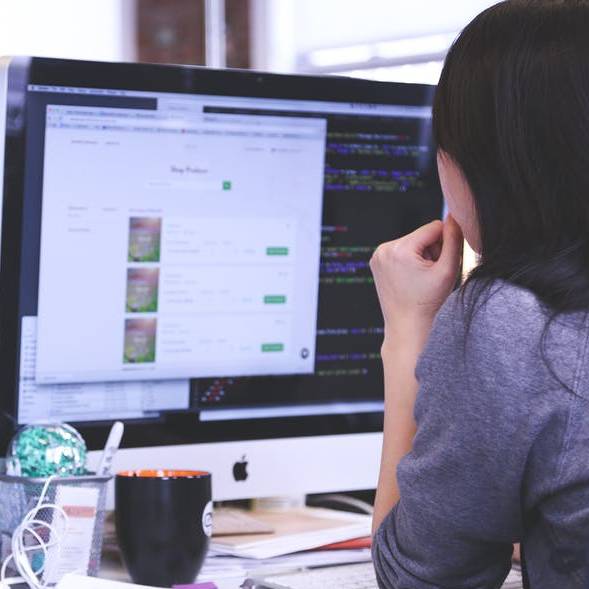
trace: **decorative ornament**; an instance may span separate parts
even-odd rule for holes
[[[22,428],[17,432],[11,442],[7,458],[9,471],[13,475],[43,478],[55,475],[64,477],[82,475],[86,473],[85,469],[87,452],[86,445],[81,435],[72,427],[66,424],[51,424],[49,425],[29,425]]]

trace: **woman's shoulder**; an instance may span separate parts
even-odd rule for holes
[[[434,348],[447,347],[451,341],[454,352],[464,357],[467,365],[482,365],[511,374],[519,379],[523,377],[522,371],[533,372],[535,376],[542,379],[557,377],[572,388],[589,389],[583,382],[589,382],[589,373],[586,379],[582,374],[582,366],[588,351],[589,326],[586,312],[571,313],[556,315],[532,291],[499,279],[487,284],[474,279],[451,295],[438,313],[432,334],[430,350]]]
[[[489,322],[493,324],[505,317],[516,319],[526,322],[544,322],[547,316],[547,311],[535,294],[529,290],[503,280],[483,281],[475,279],[467,281],[465,285],[455,291],[450,295],[440,311],[442,315],[453,316],[457,318],[470,317],[473,323],[480,324]]]
[[[583,337],[587,331],[587,313],[580,312],[557,315],[549,308],[530,290],[503,280],[494,280],[490,282],[483,282],[479,280],[471,280],[451,294],[440,310],[437,318],[441,324],[447,327],[451,324],[458,325],[474,335],[480,334],[485,340],[494,335],[516,337],[529,341],[533,334],[543,331],[547,326],[556,327],[557,331],[572,331]]]

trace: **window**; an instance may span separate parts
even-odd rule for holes
[[[117,61],[132,59],[134,54],[133,15],[133,2],[120,0],[53,0],[49,3],[38,0],[4,0],[0,5],[0,55],[32,55],[44,57]]]
[[[495,3],[493,0],[455,0],[442,6],[438,0],[365,0],[358,2],[335,0],[279,0],[254,0],[254,36],[258,45],[255,55],[255,67],[274,71],[319,74],[337,74],[386,81],[437,83],[446,53],[457,34],[476,14]]]

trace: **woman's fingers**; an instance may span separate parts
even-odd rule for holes
[[[463,241],[460,229],[453,218],[449,217],[445,223],[438,220],[418,228],[412,233],[394,241],[383,244],[376,249],[371,259],[370,263],[385,322],[385,327],[390,333],[393,325],[415,320],[419,324],[429,323],[443,302],[451,292],[455,284]]]
[[[439,258],[442,248],[442,241],[438,240],[433,244],[426,249],[424,253],[424,258],[430,261],[436,262]]]
[[[462,232],[458,224],[452,216],[448,215],[443,225],[442,248],[438,260],[441,267],[447,267],[453,269],[457,269],[461,257],[463,246],[463,237]]]
[[[426,251],[442,240],[443,226],[442,221],[436,220],[420,227],[404,238],[402,241],[405,241],[406,245],[421,256],[427,259]],[[431,257],[431,250],[429,254]]]

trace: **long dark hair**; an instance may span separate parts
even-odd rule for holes
[[[487,285],[500,279],[531,290],[554,314],[589,309],[589,0],[505,0],[482,12],[463,30],[448,53],[434,100],[433,119],[434,133],[438,146],[459,165],[473,193],[481,234],[480,263],[468,280]]]

